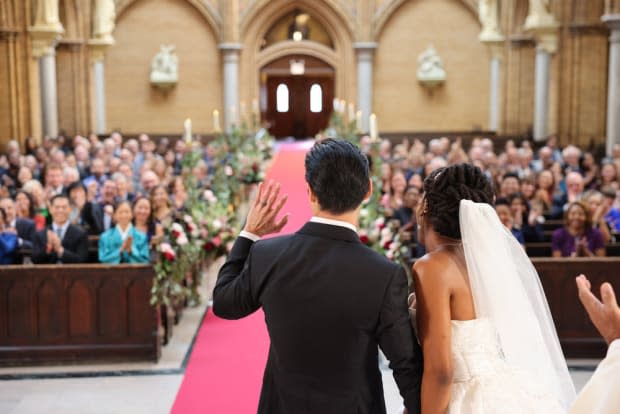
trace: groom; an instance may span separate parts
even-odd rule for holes
[[[259,241],[260,237],[281,230],[287,222],[287,215],[278,221],[276,216],[286,202],[286,196],[279,198],[280,184],[261,186],[249,212],[246,224],[219,273],[214,292],[213,313],[225,319],[239,319],[263,307],[271,342],[258,411],[267,414],[307,414],[386,413],[381,376],[378,366],[378,345],[387,357],[409,414],[419,413],[422,358],[409,321],[407,306],[407,280],[403,269],[362,244],[356,230],[361,203],[372,194],[367,157],[355,146],[345,141],[329,139],[316,143],[305,158],[308,192],[314,216],[297,233]],[[248,344],[248,352],[252,352],[252,344]]]

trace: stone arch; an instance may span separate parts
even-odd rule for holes
[[[63,35],[63,40],[84,40],[83,23],[83,17],[79,10],[75,0],[60,0],[59,5],[59,17],[65,31]],[[88,36],[90,32],[85,35]]]
[[[210,4],[204,1],[196,0],[182,0],[192,5],[204,18],[208,23],[218,38],[221,38],[222,28],[222,19],[217,10]],[[134,4],[142,0],[117,0],[116,7],[116,19],[117,23],[121,19],[124,12],[130,8]]]
[[[351,22],[344,10],[332,0],[301,0],[292,2],[288,0],[262,0],[254,5],[242,18],[241,27],[242,47],[240,65],[241,92],[245,94],[239,98],[247,102],[259,95],[259,74],[261,66],[276,58],[291,54],[307,54],[318,57],[333,66],[335,73],[335,96],[351,101],[356,99],[356,82],[355,75],[351,76],[350,69],[355,67],[355,56],[353,48],[354,32]],[[320,22],[328,33],[334,45],[334,50],[308,42],[283,42],[260,50],[260,43],[264,34],[279,18],[299,8],[305,10]]]
[[[416,1],[414,0],[389,0],[378,11],[374,19],[374,38],[377,39],[380,37],[381,33],[390,19],[405,2]],[[459,0],[463,7],[470,11],[473,17],[478,21],[478,0]]]

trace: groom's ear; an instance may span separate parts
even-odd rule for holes
[[[372,179],[369,179],[369,182],[368,191],[365,197],[364,196],[364,200],[368,200],[372,197],[373,191],[373,184]]]
[[[309,186],[307,186],[307,193],[311,202],[313,203],[317,203],[317,201],[318,201],[316,196],[313,192]]]

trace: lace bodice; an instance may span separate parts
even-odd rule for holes
[[[451,320],[452,330],[451,352],[454,365],[454,382],[468,381],[472,378],[495,373],[500,367],[503,361],[503,357],[500,345],[498,341],[496,332],[488,319],[484,318],[462,321]]]

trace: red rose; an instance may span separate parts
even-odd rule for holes
[[[386,241],[383,246],[384,249],[389,249],[391,246],[393,242],[391,241]]]
[[[221,237],[218,235],[219,236],[215,236],[212,240],[212,244],[213,243],[215,247],[219,247],[222,243]]]
[[[364,244],[368,245],[369,243],[369,239],[367,235],[360,235],[360,241]]]
[[[168,251],[163,253],[165,259],[169,261],[169,262],[173,262],[175,259],[175,254],[172,252]]]
[[[177,230],[173,230],[175,231],[171,231],[173,232],[171,233],[174,239],[176,239],[180,236],[180,232],[177,231]]]
[[[385,228],[386,226],[385,222],[381,223],[379,223],[378,226],[379,229],[381,230]]]
[[[207,241],[204,245],[203,247],[205,251],[209,252],[214,250],[216,246],[215,245],[212,241]]]

